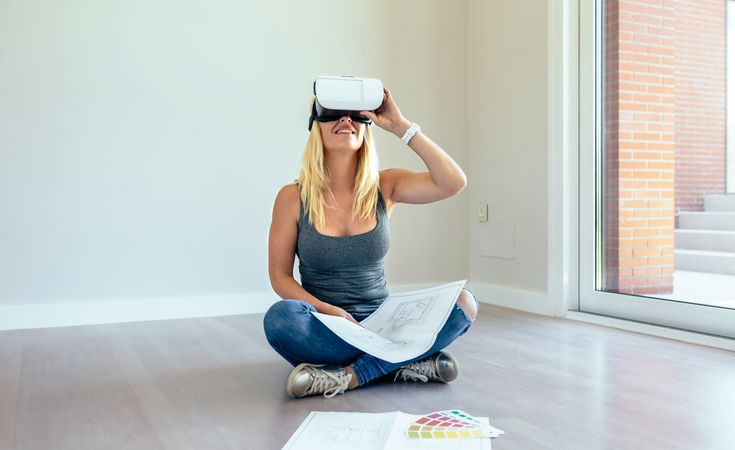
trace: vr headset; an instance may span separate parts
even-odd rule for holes
[[[314,121],[323,122],[336,121],[347,114],[355,122],[370,124],[371,120],[361,115],[359,111],[374,111],[383,103],[383,84],[379,79],[347,76],[318,76],[313,85],[313,89],[316,100],[313,105],[308,128],[310,132]]]

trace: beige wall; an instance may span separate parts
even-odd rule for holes
[[[320,0],[308,2],[209,2],[196,5],[171,1],[100,2],[88,0],[60,1],[0,2],[0,306],[118,299],[197,298],[267,292],[267,234],[272,203],[278,188],[296,177],[301,150],[306,137],[307,109],[312,81],[318,73],[379,76],[392,91],[405,115],[416,122],[464,167],[468,168],[468,3],[433,0],[350,2]],[[387,262],[389,284],[423,283],[468,277],[467,192],[431,206],[399,206],[392,219],[393,247]],[[422,170],[420,159],[391,135],[377,137],[382,167],[399,166]]]
[[[528,2],[469,0],[469,107],[470,183],[471,277],[473,283],[543,294],[547,293],[548,137],[547,1],[537,0]],[[476,211],[481,203],[489,203],[489,222],[477,223]],[[545,301],[543,296],[535,296],[532,301]],[[549,305],[542,305],[541,310],[547,310]],[[502,303],[504,299],[492,299]]]
[[[113,322],[131,308],[137,312],[128,318],[165,318],[184,305],[190,315],[243,312],[242,304],[257,298],[259,306],[273,299],[267,277],[267,234],[273,198],[279,187],[295,178],[306,133],[306,113],[311,81],[319,73],[379,76],[393,92],[405,116],[417,122],[466,169],[469,189],[453,199],[427,206],[399,205],[392,218],[393,245],[387,261],[388,282],[395,286],[470,278],[486,300],[543,312],[553,309],[547,292],[548,202],[548,4],[539,0],[521,4],[508,0],[339,2],[335,1],[212,3],[198,8],[174,2],[129,2],[122,6],[85,0],[57,3],[44,0],[34,3],[0,3],[0,233],[0,315],[23,318],[24,324],[39,326],[38,316],[89,310],[88,303],[67,309],[67,302],[91,302],[102,307],[88,319],[93,322],[106,313]],[[381,167],[423,168],[419,158],[393,136],[377,133]],[[489,203],[489,223],[476,222],[477,206]],[[155,314],[143,311],[156,304]]]

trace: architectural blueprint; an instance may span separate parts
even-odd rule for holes
[[[395,363],[406,361],[421,355],[431,348],[439,332],[448,318],[466,280],[464,280],[421,290],[392,294],[376,311],[357,325],[343,318],[314,312],[312,314],[346,342],[378,358]]]

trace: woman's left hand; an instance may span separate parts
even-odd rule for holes
[[[361,115],[369,118],[379,127],[400,137],[404,134],[411,124],[401,113],[388,89],[384,87],[384,97],[383,102],[380,107],[373,112],[367,111],[362,111]]]

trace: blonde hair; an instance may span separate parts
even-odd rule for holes
[[[326,226],[325,201],[325,193],[335,200],[331,188],[328,170],[325,164],[323,141],[318,123],[314,121],[302,155],[302,163],[299,176],[297,180],[302,203],[312,225],[316,224],[322,229]],[[358,151],[358,160],[354,191],[356,195],[352,207],[352,218],[365,220],[375,215],[378,196],[379,176],[379,170],[378,159],[373,142],[370,126],[366,126],[363,143]]]

